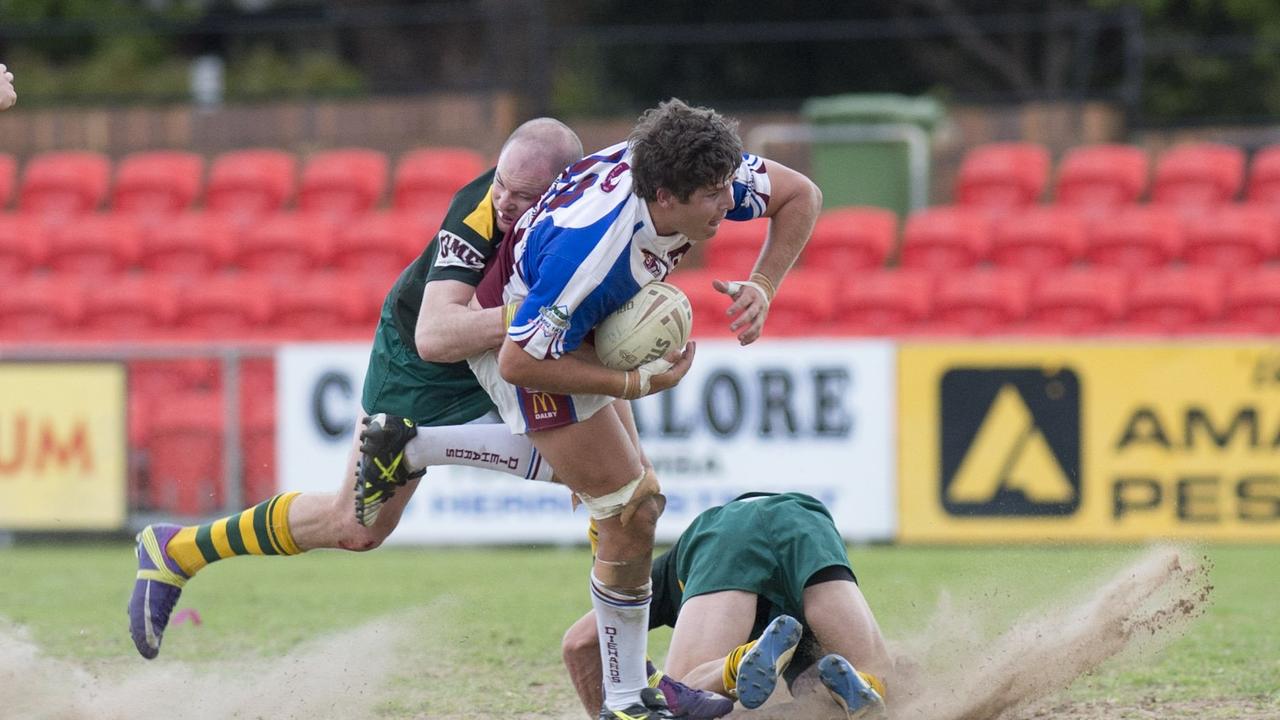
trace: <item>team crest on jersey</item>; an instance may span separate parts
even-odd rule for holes
[[[661,280],[670,272],[669,268],[665,262],[652,252],[646,249],[641,249],[644,267],[655,279]]]
[[[539,316],[536,324],[546,338],[556,338],[566,333],[570,326],[570,317],[567,306],[544,306],[539,311]]]
[[[435,267],[458,267],[471,270],[480,271],[484,269],[485,258],[462,238],[446,230],[441,230],[438,235],[438,252],[435,262]]]

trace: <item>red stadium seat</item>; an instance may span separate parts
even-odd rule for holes
[[[1225,290],[1223,316],[1225,321],[1223,330],[1264,334],[1274,336],[1280,333],[1280,267],[1269,266],[1252,269],[1233,275]]]
[[[864,207],[844,207],[822,212],[800,259],[806,268],[820,268],[827,271],[842,272],[856,271],[883,266],[887,257],[893,251],[897,236],[897,214],[882,208]]]
[[[728,220],[721,222],[715,235],[705,245],[706,266],[721,272],[734,278],[747,277],[757,260],[768,230],[768,222],[765,218],[742,222]]]
[[[244,274],[227,274],[204,279],[185,288],[178,298],[178,330],[182,335],[203,339],[251,339],[270,333],[266,326],[271,317],[273,293],[270,283],[263,278]]]
[[[1130,270],[1161,267],[1181,257],[1183,245],[1182,223],[1174,209],[1158,206],[1134,206],[1121,209],[1114,215],[1092,225],[1089,232],[1085,254],[1086,261],[1092,264]]]
[[[1125,311],[1128,276],[1124,271],[1111,268],[1073,268],[1055,272],[1044,273],[1030,287],[1027,320],[1018,330],[1024,332],[1047,334],[1076,335],[1110,331]]]
[[[43,276],[0,283],[0,339],[12,342],[17,341],[72,339],[78,338],[80,322],[84,307],[83,287],[79,278],[66,276]]]
[[[1059,205],[1075,208],[1087,216],[1096,217],[1109,214],[1119,208],[1136,203],[1146,191],[1149,173],[1149,159],[1146,151],[1136,146],[1115,144],[1099,144],[1073,148],[1066,153],[1058,167],[1055,197],[1054,202]]]
[[[933,319],[929,324],[930,331],[947,334],[983,335],[1007,331],[1025,318],[1028,303],[1029,277],[1023,272],[1008,268],[978,269],[942,274],[938,280],[935,290]]]
[[[50,152],[37,155],[27,162],[19,189],[19,206],[21,210],[54,219],[63,219],[92,212],[100,206],[108,191],[110,170],[110,160],[100,152]]]
[[[223,453],[224,412],[221,393],[191,391],[174,393],[152,405],[147,445],[150,457],[150,476],[149,499],[153,508],[182,516],[206,515],[223,510]]]
[[[133,153],[125,157],[117,167],[111,202],[113,210],[152,216],[169,216],[190,208],[199,195],[203,179],[204,156],[189,152],[167,151]]]
[[[970,268],[989,256],[991,222],[985,214],[973,209],[954,206],[937,206],[913,213],[908,219],[904,229],[900,261],[903,266],[923,269],[942,270]]]
[[[354,218],[338,231],[331,260],[332,266],[344,271],[352,272],[368,277],[396,278],[409,262],[416,258],[432,239],[435,231],[406,211],[367,213]]]
[[[332,219],[344,219],[370,210],[376,205],[386,189],[388,166],[387,155],[380,151],[356,148],[320,152],[310,157],[303,168],[299,189],[298,206],[301,211],[321,214]]]
[[[393,186],[392,206],[397,210],[416,211],[426,208],[433,210],[442,206],[446,207],[456,192],[484,172],[488,166],[482,154],[469,149],[454,147],[435,147],[419,149],[403,154],[400,158],[396,168]]]
[[[1208,209],[1204,215],[1190,218],[1186,221],[1184,257],[1189,264],[1212,266],[1227,270],[1239,269],[1261,264],[1277,256],[1277,230],[1274,212],[1262,207],[1232,204]]]
[[[58,273],[78,273],[105,276],[120,273],[137,265],[142,241],[142,229],[135,218],[104,213],[83,216],[75,221],[51,229],[48,234],[49,247],[48,265]]]
[[[14,194],[17,178],[17,160],[13,155],[0,153],[0,209],[7,208]]]
[[[195,211],[179,214],[155,227],[143,237],[139,263],[145,270],[173,275],[208,275],[226,268],[231,262],[236,245],[236,227],[224,215]]]
[[[1175,207],[1184,214],[1194,213],[1206,207],[1230,202],[1238,195],[1243,184],[1245,159],[1243,151],[1238,147],[1214,143],[1189,143],[1176,146],[1162,153],[1157,160],[1152,190],[1152,202]]]
[[[912,332],[928,319],[932,311],[934,275],[930,272],[916,269],[893,269],[881,268],[854,274],[842,280],[835,291],[836,303],[834,329],[843,334],[878,336],[907,334]]]
[[[167,279],[150,276],[136,276],[89,283],[85,290],[85,301],[81,325],[87,335],[95,339],[138,340],[162,338],[170,335],[175,321],[179,288]]]
[[[25,276],[46,263],[48,247],[43,224],[35,217],[23,214],[0,214],[0,283]]]
[[[726,279],[725,275],[719,271],[708,269],[682,269],[672,273],[667,277],[667,281],[682,289],[689,298],[694,311],[693,334],[694,339],[709,337],[724,337],[732,335],[728,329],[729,321],[725,313],[731,302],[728,296],[715,290],[711,284],[714,279]]]
[[[205,204],[206,210],[227,215],[241,222],[279,211],[289,203],[296,190],[297,158],[291,153],[273,149],[248,149],[225,153],[215,158],[210,169]]]
[[[996,265],[1020,268],[1029,272],[1038,273],[1067,266],[1083,256],[1086,243],[1086,230],[1084,221],[1074,209],[1045,206],[1015,211],[995,223],[990,254],[992,260]]]
[[[1220,318],[1223,305],[1224,279],[1222,272],[1214,268],[1192,267],[1177,267],[1151,270],[1134,274],[1131,284],[1128,309],[1124,323],[1129,332],[1147,334],[1181,334],[1199,332],[1211,329]]]
[[[957,177],[956,204],[999,211],[1031,205],[1037,202],[1042,195],[1047,183],[1050,161],[1049,151],[1039,144],[1019,142],[983,144],[970,150],[964,157]]]
[[[337,273],[314,273],[286,282],[276,282],[273,289],[272,326],[279,336],[290,339],[343,339],[369,336],[373,329],[369,311],[375,298],[378,303],[383,299],[371,293],[367,282]]]
[[[771,337],[802,336],[832,332],[831,324],[835,314],[836,274],[828,272],[824,269],[810,269],[802,268],[789,271],[770,305],[764,333]]]
[[[321,216],[291,212],[280,212],[261,218],[238,235],[239,243],[234,254],[234,263],[243,270],[276,274],[303,274],[326,267],[332,251],[334,227]]]

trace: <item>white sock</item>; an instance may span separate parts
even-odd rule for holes
[[[413,469],[444,465],[462,465],[499,471],[527,479],[546,481],[552,480],[553,470],[542,458],[525,435],[513,435],[505,424],[488,423],[453,426],[418,426],[416,435],[405,447],[406,459]]]
[[[606,706],[612,710],[621,710],[640,702],[641,691],[648,686],[646,659],[648,624],[651,595],[651,582],[631,593],[604,586],[593,572],[591,576],[592,601],[599,633]]]

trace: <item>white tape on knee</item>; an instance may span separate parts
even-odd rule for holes
[[[645,473],[642,474],[619,489],[604,496],[594,497],[581,493],[577,493],[578,497],[587,508],[592,518],[596,520],[602,520],[619,515],[633,496],[640,483],[645,478]]]

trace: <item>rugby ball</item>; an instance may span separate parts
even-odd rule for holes
[[[671,350],[683,348],[690,336],[693,317],[690,301],[678,287],[664,282],[651,282],[643,287],[637,294],[599,324],[595,330],[595,346],[598,357],[604,365],[612,369],[629,370],[661,357]]]

